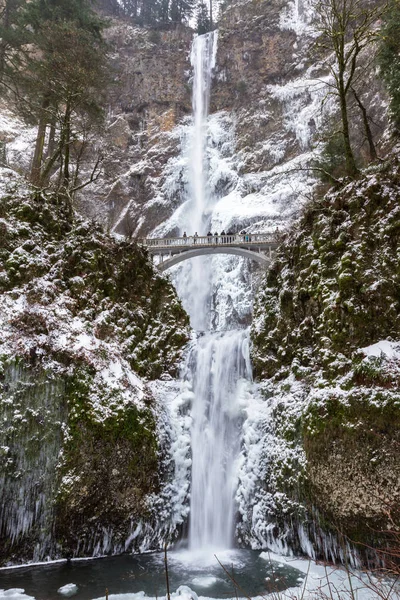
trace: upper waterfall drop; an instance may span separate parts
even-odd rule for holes
[[[208,115],[213,71],[216,61],[218,30],[196,36],[193,41],[190,58],[193,69],[193,87],[192,98],[193,118],[187,144],[182,148],[188,163],[188,173],[187,208],[182,213],[179,225],[182,235],[183,232],[205,234],[210,225],[207,215],[212,202],[207,182],[209,174],[207,161]],[[189,314],[193,328],[198,331],[208,330],[210,325],[210,308],[212,284],[211,279],[211,262],[209,257],[199,257],[184,265],[176,279],[176,287],[185,308]]]
[[[207,136],[207,120],[209,108],[212,73],[216,63],[216,59],[218,36],[218,29],[206,34],[197,36],[193,41],[191,53],[191,63],[194,70],[192,103],[193,113],[193,128],[190,143],[190,192],[192,197],[191,208],[189,213],[190,225],[195,231],[201,231],[205,225],[205,214],[209,198],[207,180],[206,154]]]

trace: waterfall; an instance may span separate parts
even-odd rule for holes
[[[188,141],[183,150],[186,155],[189,166],[188,178],[189,182],[187,209],[182,215],[180,224],[181,234],[185,232],[193,235],[196,231],[199,235],[206,234],[210,226],[209,217],[209,208],[212,201],[207,183],[208,168],[207,161],[208,115],[212,74],[215,65],[218,34],[217,30],[200,36],[196,36],[193,41],[190,59],[193,70],[193,90],[192,97],[193,121]],[[176,280],[176,287],[185,308],[190,315],[193,328],[198,331],[204,331],[209,328],[210,320],[211,286],[211,262],[209,257],[199,257],[182,265]]]
[[[193,113],[193,126],[189,149],[190,155],[190,188],[192,199],[189,214],[189,225],[196,230],[200,230],[207,225],[206,220],[206,212],[209,199],[207,180],[206,154],[207,136],[207,121],[209,106],[212,72],[215,66],[218,32],[214,31],[201,36],[197,36],[193,42],[191,54],[191,63],[194,70],[192,103]]]
[[[213,286],[213,262],[220,258],[198,257],[185,263],[176,274],[176,286],[186,309],[190,314],[192,326],[197,332],[197,340],[191,351],[185,375],[185,385],[190,384],[193,393],[191,442],[192,462],[189,544],[191,550],[231,548],[233,542],[236,506],[234,498],[237,485],[237,462],[240,451],[241,405],[240,400],[242,387],[251,376],[247,330],[212,331],[211,309]],[[217,31],[194,38],[191,55],[191,61],[194,73],[193,82],[193,121],[189,144],[185,150],[188,154],[189,172],[189,198],[188,205],[180,224],[182,231],[204,235],[210,227],[214,200],[207,183],[210,176],[210,168],[208,158],[208,115],[212,74],[215,64],[217,45]]]
[[[243,380],[251,377],[251,370],[248,347],[248,332],[244,330],[218,333],[209,333],[199,338],[193,362],[193,390],[195,398],[192,413],[193,422],[192,437],[192,468],[190,542],[190,549],[207,548],[228,548],[232,545],[234,523],[237,459],[240,449],[240,399]]]

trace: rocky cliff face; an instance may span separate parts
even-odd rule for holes
[[[117,231],[127,234],[141,235],[165,220],[169,213],[163,203],[157,201],[166,176],[165,168],[168,161],[179,153],[180,139],[176,127],[191,110],[188,57],[193,33],[183,27],[164,31],[141,28],[116,20],[106,31],[106,38],[111,47],[110,68],[113,78],[109,96],[109,110],[107,130],[101,143],[104,153],[104,176],[101,180],[101,184],[81,197],[81,209],[97,219],[101,218]]]
[[[326,59],[315,46],[312,3],[308,0],[294,3],[283,0],[265,2],[253,1],[233,2],[223,11],[219,25],[217,61],[212,88],[210,133],[219,161],[227,166],[210,178],[214,198],[222,200],[229,196],[231,207],[229,223],[224,205],[215,219],[216,227],[244,226],[259,222],[262,229],[275,227],[295,212],[314,187],[313,173],[307,170],[314,155],[319,153],[329,132],[336,127],[337,109],[333,97],[328,95]],[[110,97],[109,136],[106,143],[105,177],[93,192],[89,209],[87,192],[82,206],[98,215],[100,198],[104,217],[116,231],[141,235],[151,231],[167,233],[174,231],[174,214],[190,195],[182,152],[185,148],[190,110],[191,76],[189,57],[192,34],[191,30],[152,31],[116,22],[107,33],[116,50],[111,59],[116,67],[116,90]],[[385,92],[375,72],[371,49],[361,57],[358,89],[370,117],[371,127],[379,151],[385,142],[384,133],[386,127]],[[360,162],[366,157],[367,148],[360,110],[354,100],[350,105],[352,133]],[[233,191],[250,208],[246,211],[236,212],[230,195]]]
[[[298,517],[304,506],[326,530],[339,531],[354,541],[374,547],[384,547],[389,540],[385,534],[399,520],[399,392],[399,271],[396,257],[400,251],[399,226],[399,176],[397,160],[393,157],[385,166],[308,206],[298,222],[284,237],[276,261],[266,277],[258,301],[253,329],[253,358],[256,371],[270,393],[271,425],[280,442],[283,459],[275,474],[275,493],[282,493],[281,502]],[[298,459],[303,454],[303,465]]]
[[[148,381],[175,376],[183,348],[188,339],[188,319],[169,282],[155,273],[144,252],[133,243],[113,238],[74,215],[67,197],[33,193],[13,172],[2,169],[1,176],[3,192],[0,205],[0,429],[2,444],[0,451],[0,493],[2,509],[0,515],[0,562],[42,560],[47,557],[88,555],[158,545],[166,534],[173,535],[181,517],[172,517],[171,491],[166,492],[173,479],[170,448],[172,435],[167,406],[155,398]]]

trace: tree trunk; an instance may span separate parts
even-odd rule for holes
[[[54,115],[51,119],[50,124],[50,130],[48,144],[45,158],[47,159],[48,158],[52,156],[56,150],[56,144],[55,140],[56,130],[56,118]]]
[[[210,20],[210,29],[212,32],[213,28],[213,5],[212,0],[209,1]]]
[[[45,185],[47,183],[50,176],[51,171],[61,154],[61,148],[59,147],[49,159],[41,175],[41,182],[40,180],[41,185]]]
[[[354,89],[352,89],[353,94],[356,101],[362,113],[363,121],[367,139],[369,147],[370,160],[374,161],[378,158],[374,142],[372,133],[369,122],[367,111],[361,100]]]
[[[47,125],[47,116],[46,111],[49,106],[49,101],[46,97],[42,103],[42,113],[39,120],[38,129],[35,146],[34,156],[33,158],[30,177],[31,181],[34,185],[39,185],[41,178],[41,169],[42,165],[44,148]]]
[[[353,151],[351,146],[348,117],[347,102],[343,76],[339,83],[339,94],[342,125],[342,130],[344,145],[346,169],[346,174],[350,177],[354,178],[358,173],[358,171],[354,157]]]
[[[64,154],[64,183],[67,188],[70,180],[70,147],[71,139],[70,141],[71,133],[71,106],[69,98],[66,105],[64,121],[64,143],[65,147]]]
[[[3,39],[0,42],[0,80],[2,80],[4,75],[5,65],[6,47],[6,43]],[[6,0],[3,16],[2,23],[4,29],[7,29],[9,25],[9,2]]]

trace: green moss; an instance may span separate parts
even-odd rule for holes
[[[370,449],[380,447],[383,438],[388,439],[395,439],[400,431],[400,394],[388,394],[382,391],[375,393],[372,404],[369,393],[364,389],[355,389],[353,393],[346,397],[346,402],[343,402],[332,392],[322,406],[317,403],[311,403],[303,416],[303,424],[304,446],[310,458],[329,452],[330,441],[343,440],[356,446],[361,443],[363,447]]]
[[[53,296],[69,293],[69,309],[76,315],[94,322],[100,314],[103,323],[98,326],[99,337],[105,341],[118,339],[133,368],[142,376],[157,377],[164,371],[174,372],[182,349],[188,339],[189,320],[170,282],[156,274],[144,250],[131,241],[118,241],[104,233],[99,226],[89,226],[72,213],[69,201],[62,196],[43,196],[35,194],[22,199],[9,197],[0,199],[0,212],[5,212],[7,219],[8,242],[2,250],[2,262],[4,269],[0,274],[0,291],[17,291],[23,284],[30,299],[34,302],[48,304],[47,293],[37,281],[39,277],[46,277],[52,268],[50,280]],[[30,319],[30,332],[34,333],[34,320]],[[26,328],[26,323],[21,322],[14,325]],[[43,326],[35,332],[43,333]]]
[[[378,184],[369,176],[306,207],[300,221],[284,236],[275,262],[267,276],[255,309],[257,333],[253,331],[255,374],[271,377],[287,364],[290,355],[301,360],[303,347],[313,347],[313,360],[316,370],[321,366],[326,372],[327,366],[321,350],[322,338],[330,338],[332,353],[342,353],[350,359],[354,350],[386,337],[400,338],[400,297],[398,293],[400,276],[397,257],[400,251],[400,236],[397,229],[390,226],[394,222],[398,222],[398,204],[400,197],[398,177],[399,166],[396,162],[393,170],[380,173]],[[279,346],[285,346],[286,353],[278,352]],[[268,358],[258,361],[261,356]]]
[[[108,407],[102,419],[92,405],[93,391],[93,372],[81,369],[68,379],[67,388],[69,410],[68,429],[64,448],[61,474],[64,480],[58,492],[56,528],[58,538],[64,548],[74,548],[78,540],[97,528],[112,526],[117,536],[121,530],[122,539],[126,539],[126,533],[131,526],[132,519],[145,520],[150,517],[147,497],[160,491],[160,475],[159,452],[154,415],[149,405],[142,409],[132,404],[121,406],[113,412],[109,410],[111,398],[107,396]],[[102,402],[101,390],[96,390],[96,402]]]
[[[288,503],[302,501],[310,512],[316,507],[323,526],[328,531],[338,528],[357,540],[382,546],[384,536],[377,536],[371,531],[390,526],[387,516],[388,506],[394,516],[399,505],[398,488],[395,480],[400,473],[398,455],[400,422],[400,369],[397,360],[391,362],[383,358],[367,358],[358,350],[383,339],[400,340],[400,237],[398,227],[392,225],[399,222],[400,186],[400,163],[395,157],[392,164],[311,202],[295,224],[283,236],[275,260],[262,285],[255,305],[252,354],[256,378],[270,380],[275,395],[286,399],[274,412],[272,422],[274,433],[286,451],[287,461],[273,466],[265,484],[286,495]],[[304,452],[307,461],[298,465],[298,477],[296,481],[296,458]],[[291,399],[297,397],[298,404],[293,414]]]

